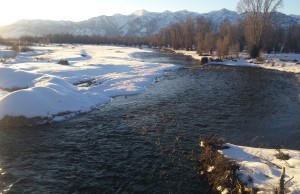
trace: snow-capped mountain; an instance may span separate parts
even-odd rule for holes
[[[166,11],[161,13],[151,12],[144,10],[139,10],[129,15],[116,14],[112,16],[98,16],[81,22],[63,21],[37,20],[21,20],[10,25],[0,27],[0,36],[7,37],[16,37],[28,35],[39,36],[48,34],[67,33],[78,35],[94,35],[117,36],[142,36],[154,34],[163,28],[175,23],[186,20],[188,18],[192,18],[194,19],[201,16],[211,19],[217,24],[219,24],[225,20],[236,21],[242,17],[242,15],[236,12],[225,9],[214,11],[208,13],[202,14],[186,11],[186,10],[175,12]],[[296,16],[290,16],[283,14],[285,21],[300,23],[300,18]]]
[[[216,23],[217,24],[221,24],[223,21],[228,20],[232,22],[235,22],[242,18],[242,15],[241,15],[236,12],[225,9],[221,9],[221,10],[209,12],[209,13],[202,14],[203,17],[210,19]]]

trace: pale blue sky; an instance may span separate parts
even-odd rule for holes
[[[143,9],[155,12],[161,12],[167,10],[173,11],[186,10],[200,13],[204,13],[225,8],[232,10],[236,10],[236,5],[239,0],[1,0],[0,25],[8,24],[21,19],[40,19],[63,20],[79,21],[94,17],[101,15],[112,15],[116,13],[119,13],[127,15],[137,10]],[[300,15],[300,0],[284,0],[284,8],[279,11],[289,14],[293,14]]]

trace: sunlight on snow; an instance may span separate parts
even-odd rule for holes
[[[133,57],[133,53],[144,52],[155,52],[150,49],[145,49],[113,46],[71,45],[52,45],[44,47],[33,47],[34,51],[19,54],[16,58],[11,59],[0,65],[0,73],[2,80],[0,80],[0,88],[12,89],[18,88],[10,92],[0,91],[0,119],[6,115],[17,116],[24,116],[29,118],[38,116],[52,118],[63,112],[70,112],[75,113],[88,111],[95,106],[109,102],[111,97],[122,95],[133,95],[144,91],[147,85],[153,83],[157,76],[163,75],[164,71],[179,68],[171,64],[160,63],[152,64]],[[66,59],[70,65],[61,65],[56,63],[61,59]]]

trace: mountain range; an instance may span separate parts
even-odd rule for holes
[[[194,12],[190,12],[185,10],[176,12],[167,11],[159,13],[153,12],[149,12],[145,10],[139,10],[129,15],[116,14],[112,16],[107,16],[103,15],[79,22],[67,21],[37,20],[21,20],[9,25],[4,26],[0,26],[0,36],[5,37],[17,37],[29,35],[32,36],[39,36],[48,34],[69,33],[75,35],[91,35],[114,36],[144,36],[154,34],[160,30],[172,24],[182,21],[184,21],[188,18],[196,18],[202,16],[213,20],[216,24],[220,24],[222,21],[227,20],[234,22],[243,17],[242,14],[238,14],[237,12],[224,9],[202,14]],[[296,23],[300,25],[300,16],[294,15],[289,15],[278,13],[284,24]]]

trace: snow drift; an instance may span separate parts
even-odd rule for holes
[[[51,119],[58,119],[71,114],[89,111],[94,107],[109,102],[112,97],[122,95],[130,95],[137,94],[144,91],[146,87],[154,81],[156,77],[161,76],[167,70],[177,68],[173,65],[169,64],[156,64],[144,62],[137,58],[132,57],[132,53],[137,52],[155,52],[151,50],[124,47],[104,46],[78,46],[65,45],[61,46],[41,47],[35,48],[39,54],[37,59],[36,53],[21,54],[5,63],[0,65],[0,120],[7,116],[18,117],[22,116],[27,118],[40,117]],[[61,65],[56,62],[61,59],[65,59],[70,61],[70,65]]]

